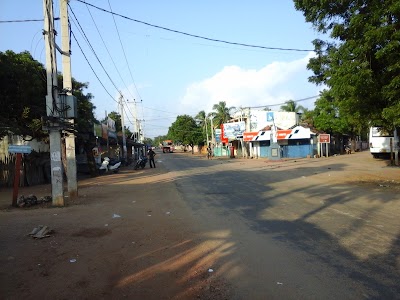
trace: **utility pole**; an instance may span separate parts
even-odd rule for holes
[[[60,120],[60,102],[57,88],[57,70],[55,46],[55,38],[53,11],[52,0],[44,0],[44,34],[46,54],[47,91],[46,101],[47,119],[46,126],[49,131],[50,148],[51,170],[52,198],[52,204],[55,206],[64,206],[63,181],[63,174],[61,156],[61,136],[60,131],[61,127]]]
[[[208,125],[207,127],[208,120],[207,122],[207,118],[205,115],[205,121],[204,119],[205,123],[206,133],[207,143],[207,147],[209,146],[209,142],[208,127],[207,129]]]
[[[70,47],[70,43],[68,15],[68,9],[67,5],[69,0],[60,0],[60,8],[61,30],[61,44],[63,53],[62,54],[63,80],[63,88],[66,92],[67,95],[72,96],[72,81],[71,70]],[[69,197],[72,199],[78,197],[77,176],[77,172],[75,150],[75,136],[73,131],[71,132],[66,131],[65,141],[66,153],[67,168],[66,172],[67,176],[67,181]],[[70,118],[69,121],[73,130],[74,119]]]
[[[135,99],[133,99],[133,110],[132,114],[133,120],[133,131],[135,138],[135,142],[139,142],[139,122],[137,118],[137,108]]]
[[[123,158],[125,159],[125,163],[127,159],[127,152],[126,141],[125,132],[124,127],[125,129],[124,120],[124,116],[123,101],[122,103],[123,97],[121,92],[120,95],[120,99],[119,97],[120,103],[119,101],[120,106],[121,116],[122,136],[123,142]]]
[[[211,137],[212,135],[211,140],[213,145],[215,144],[214,135],[214,127],[213,122],[213,118],[211,115],[210,119],[211,127]]]
[[[110,153],[109,148],[109,143],[108,128],[108,115],[106,110],[105,112],[105,117],[106,127],[107,143],[107,154],[108,158],[110,154],[109,151]]]

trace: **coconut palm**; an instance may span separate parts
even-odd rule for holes
[[[211,117],[213,121],[213,127],[215,128],[219,128],[221,124],[226,123],[231,119],[231,112],[236,108],[234,107],[230,107],[228,108],[225,101],[221,101],[217,104],[214,104],[212,108],[214,111],[209,114],[209,117]]]
[[[207,137],[208,135],[208,131],[209,131],[206,121],[207,123],[207,116],[204,110],[203,110],[199,112],[195,117],[197,123],[202,129],[202,131],[204,135],[204,137]]]
[[[196,121],[197,121],[199,126],[203,128],[205,128],[205,124],[206,114],[204,110],[203,110],[199,112],[198,113],[195,117]]]
[[[285,104],[280,107],[281,112],[282,111],[289,112],[295,112],[297,113],[306,111],[305,110],[305,108],[303,106],[299,105],[294,101],[292,100],[288,100],[290,101],[286,101]]]

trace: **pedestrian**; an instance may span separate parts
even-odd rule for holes
[[[212,159],[212,151],[211,144],[209,144],[207,148],[207,157],[208,159]]]
[[[149,148],[148,152],[147,156],[148,154],[149,160],[150,168],[153,168],[154,165],[154,168],[156,168],[154,158],[156,154],[153,150],[152,148]]]

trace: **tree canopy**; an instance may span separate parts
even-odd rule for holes
[[[213,126],[215,129],[215,127],[219,128],[221,124],[226,123],[231,119],[231,112],[236,108],[234,107],[227,107],[225,101],[221,101],[217,104],[214,104],[212,108],[215,111],[210,113],[210,117],[212,117],[213,121]]]
[[[46,106],[45,97],[47,93],[46,72],[43,65],[34,59],[28,52],[15,53],[12,51],[0,52],[0,88],[2,91],[0,94],[0,101],[3,107],[0,111],[0,138],[11,132],[16,135],[27,136],[34,138],[43,139],[47,138],[48,134],[42,131],[42,126],[41,117],[46,116]],[[78,109],[78,117],[76,121],[76,128],[79,133],[93,133],[93,123],[97,123],[93,111],[95,108],[92,102],[93,95],[89,93],[85,94],[84,90],[88,88],[88,83],[82,83],[72,78],[72,94],[77,97]],[[62,86],[62,75],[59,73],[58,78],[59,86]]]
[[[179,142],[185,145],[188,145],[192,147],[192,153],[193,151],[193,146],[199,144],[203,141],[203,137],[201,127],[199,126],[194,118],[188,115],[179,115],[176,120],[169,128],[167,136],[176,142]]]
[[[9,131],[22,136],[30,136],[33,138],[42,138],[48,135],[41,131],[41,117],[46,114],[45,102],[46,88],[46,73],[42,64],[33,59],[29,52],[22,52],[18,54],[10,50],[5,52],[0,52],[0,102],[2,106],[0,110],[0,138],[4,137]]]
[[[206,140],[208,135],[210,132],[211,128],[211,124],[209,123],[208,122],[206,112],[203,110],[197,114],[195,118],[198,125],[202,130],[203,137],[203,141],[205,141]],[[210,124],[208,125],[206,124]]]
[[[280,109],[285,112],[294,112],[298,113],[300,112],[304,112],[305,108],[303,106],[299,105],[294,101],[292,100],[288,100],[290,101],[286,101],[284,105],[280,106]]]
[[[351,115],[353,119],[362,122],[366,119],[390,128],[394,125],[400,125],[400,8],[398,0],[340,1],[324,1],[294,0],[296,9],[302,11],[307,22],[311,22],[318,31],[329,34],[331,40],[327,41],[319,40],[314,41],[316,56],[310,60],[308,66],[314,73],[309,81],[319,84],[326,84],[330,89],[332,97],[343,114]]]

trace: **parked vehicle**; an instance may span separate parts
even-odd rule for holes
[[[148,159],[147,157],[139,157],[139,158],[136,162],[136,163],[134,167],[135,170],[140,169],[138,168],[144,169],[147,163]]]
[[[110,162],[110,158],[106,157],[105,157],[102,163],[99,167],[99,169],[101,173],[110,172],[116,173],[118,172],[121,165],[121,161],[113,163]]]
[[[372,154],[375,159],[381,156],[388,155],[393,151],[394,152],[399,151],[399,132],[397,128],[393,132],[389,132],[381,127],[370,127],[369,140],[370,153]]]
[[[163,153],[173,153],[175,149],[175,147],[172,140],[166,140],[162,142],[162,147]]]

